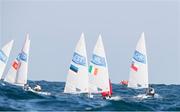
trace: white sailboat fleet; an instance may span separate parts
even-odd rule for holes
[[[109,78],[108,69],[106,59],[104,48],[102,41],[101,34],[99,37],[96,44],[93,52],[92,59],[90,63],[90,65],[88,68],[87,59],[86,46],[84,36],[83,32],[78,43],[77,44],[71,63],[68,73],[68,74],[65,86],[64,93],[70,93],[74,94],[85,93],[91,94],[92,93],[100,93],[110,91]],[[89,74],[88,72],[89,70]]]
[[[105,97],[109,95],[110,97],[112,94],[112,88],[109,76],[108,67],[104,46],[103,44],[101,35],[99,35],[98,39],[94,48],[91,59],[90,63],[88,66],[88,61],[86,49],[86,45],[85,40],[83,32],[76,46],[71,62],[67,76],[67,79],[65,84],[64,93],[76,94],[85,93],[90,95],[93,94],[105,94]],[[28,66],[29,54],[30,44],[29,33],[28,35],[27,33],[25,42],[23,47],[21,51],[18,55],[16,59],[12,62],[11,66],[8,72],[3,79],[2,78],[12,47],[14,42],[13,40],[6,44],[0,51],[0,79],[1,79],[10,84],[23,87],[27,84]],[[129,78],[128,85],[129,88],[138,89],[149,88],[148,75],[148,65],[146,49],[144,32],[142,33],[140,38],[138,42],[132,59],[132,63],[131,65]]]
[[[68,74],[64,91],[64,93],[71,93],[75,94],[84,93],[89,93],[89,94],[93,93],[97,94],[100,93],[107,92],[112,94],[109,75],[108,71],[108,67],[106,59],[106,57],[101,35],[99,35],[99,37],[95,46],[94,49],[90,63],[89,67],[88,68],[87,59],[86,46],[84,36],[84,34],[82,34],[80,39],[77,45],[74,53],[73,56]],[[129,88],[138,89],[149,88],[148,75],[148,65],[146,49],[144,32],[142,33],[140,38],[137,44],[132,60],[128,85]]]

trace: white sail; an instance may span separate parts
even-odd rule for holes
[[[87,93],[88,91],[88,68],[87,59],[86,46],[83,32],[80,39],[78,42],[72,58],[71,64],[69,69],[66,82],[64,92],[67,93],[75,93],[73,94],[80,93]]]
[[[89,68],[89,89],[90,93],[98,93],[110,91],[109,78],[108,70],[108,66],[107,64],[105,52],[101,36],[100,34],[99,37],[95,46],[92,57]]]
[[[144,33],[142,33],[140,38],[137,44],[136,49],[133,56],[132,61],[132,62],[130,70],[130,75],[128,85],[128,87],[137,89],[144,88],[148,88],[148,67],[147,56],[145,42],[145,38]]]
[[[10,53],[14,42],[14,40],[12,40],[6,44],[0,51],[0,79],[2,79],[2,76],[4,72],[7,62],[9,58]]]
[[[18,56],[13,62],[10,69],[9,70],[6,76],[5,77],[4,81],[5,81],[12,84],[22,86],[27,83],[27,79],[28,67],[29,49],[30,45],[29,34],[27,34],[25,42],[23,47],[21,51]]]

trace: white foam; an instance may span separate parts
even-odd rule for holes
[[[111,100],[118,101],[122,99],[120,96],[112,96],[111,98],[107,98],[107,100]]]
[[[2,86],[5,86],[5,83],[1,83]]]
[[[32,89],[28,89],[30,90],[26,90],[37,94],[43,95],[47,95],[48,96],[52,94],[49,92],[36,91]]]
[[[163,98],[158,94],[156,94],[153,96],[148,95],[144,94],[140,94],[138,95],[133,97],[133,98],[142,99],[155,98]]]
[[[140,94],[136,96],[133,97],[135,98],[142,99],[146,99],[151,97],[153,97],[145,94]]]

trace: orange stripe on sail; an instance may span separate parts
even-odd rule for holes
[[[98,68],[95,68],[94,73],[94,75],[97,75],[98,71]]]

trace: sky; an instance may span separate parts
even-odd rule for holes
[[[20,51],[24,41],[26,32],[29,32],[31,41],[28,79],[31,80],[65,81],[70,64],[73,52],[82,32],[84,32],[86,41],[88,60],[89,62],[98,36],[101,33],[106,53],[109,70],[109,75],[113,83],[118,83],[122,80],[128,79],[129,75],[131,60],[136,45],[141,33],[145,32],[146,43],[148,59],[149,75],[149,83],[180,84],[180,73],[179,69],[180,63],[180,38],[179,40],[180,32],[180,2],[177,0],[0,0],[0,45],[2,46],[13,38],[15,41],[5,73],[6,74],[10,66],[10,64]]]

